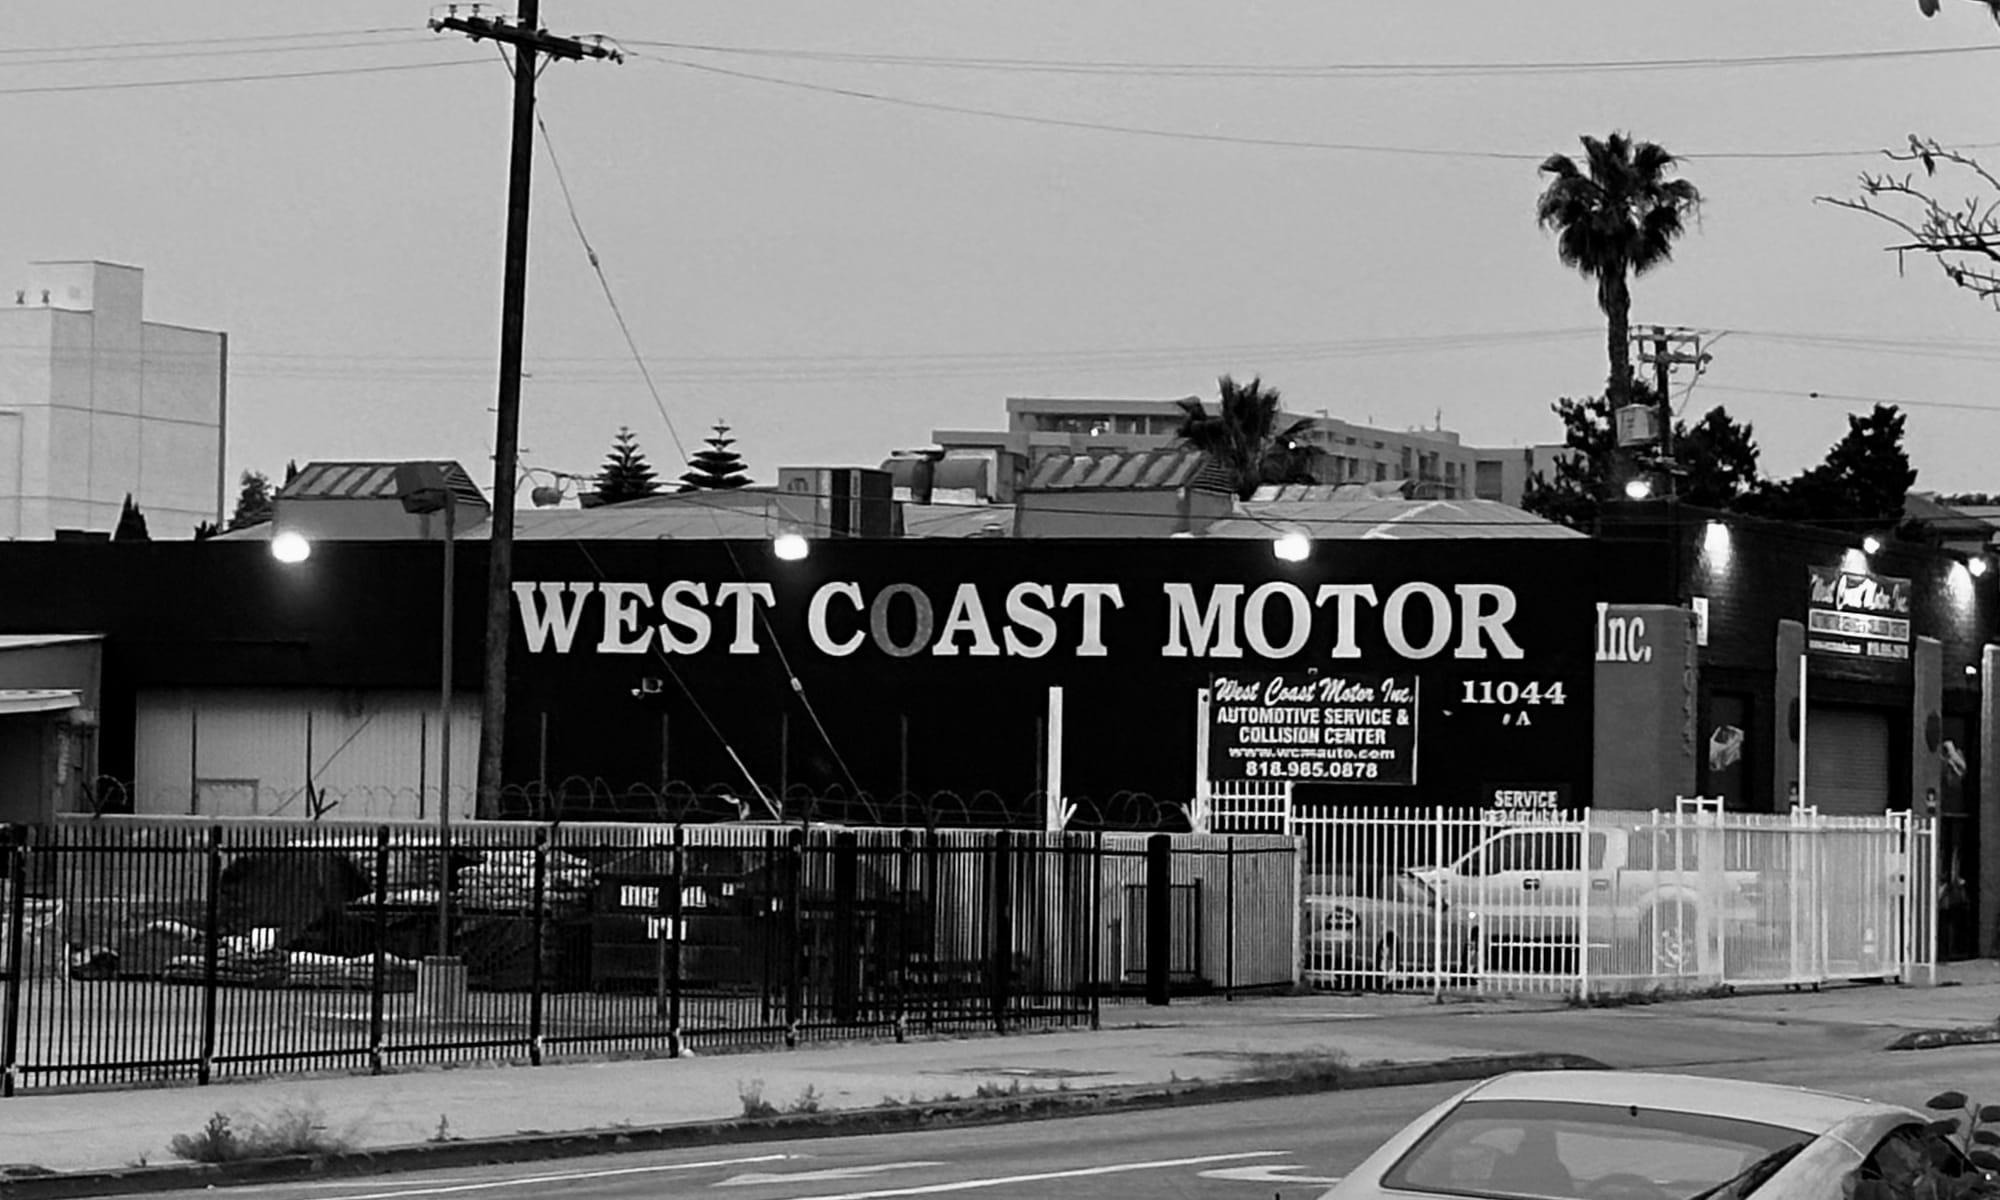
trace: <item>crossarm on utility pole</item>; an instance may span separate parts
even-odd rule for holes
[[[527,21],[512,23],[502,19],[475,16],[467,18],[449,15],[429,21],[429,27],[435,32],[452,31],[462,33],[477,41],[487,38],[530,49],[534,52],[554,58],[577,60],[587,57],[623,63],[623,55],[616,48],[604,46],[602,36],[593,37],[590,41],[550,34],[543,30],[526,28]]]

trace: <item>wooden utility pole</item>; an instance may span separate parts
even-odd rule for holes
[[[1677,491],[1677,471],[1673,456],[1673,411],[1670,397],[1671,369],[1677,365],[1700,366],[1707,360],[1701,349],[1701,335],[1695,331],[1672,330],[1656,325],[1644,330],[1634,329],[1631,336],[1638,346],[1638,361],[1654,365],[1658,412],[1658,465],[1668,496]]]
[[[551,35],[539,23],[539,0],[518,0],[518,17],[482,16],[483,5],[450,5],[446,16],[429,21],[434,32],[457,31],[476,41],[490,39],[513,46],[513,121],[508,193],[486,615],[476,816],[495,816],[501,789],[506,703],[521,376],[537,58],[580,60],[587,57],[622,62],[622,55],[596,38],[589,41]]]

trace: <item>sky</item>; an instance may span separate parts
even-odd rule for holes
[[[1874,399],[1905,403],[1919,488],[2000,491],[2000,398],[1988,384],[2000,355],[2000,313],[1951,286],[1929,260],[1885,254],[1894,229],[1814,199],[1856,194],[1856,177],[1914,132],[2000,156],[2000,31],[1981,4],[1952,0],[1929,21],[1911,0],[1823,0],[1811,5],[1444,0],[1415,5],[1286,0],[1019,0],[1004,6],[955,0],[546,0],[541,21],[551,32],[608,35],[627,60],[551,64],[540,78],[521,439],[525,467],[589,475],[625,425],[666,477],[723,421],[759,482],[788,465],[871,465],[944,429],[1002,429],[1007,396],[1214,397],[1217,376],[1262,377],[1292,408],[1396,429],[1441,423],[1477,445],[1559,441],[1552,401],[1602,389],[1606,366],[1594,286],[1562,265],[1534,217],[1540,159],[1616,129],[1670,148],[1707,200],[1671,264],[1634,281],[1633,321],[1702,329],[1713,361],[1686,399],[1689,420],[1716,403],[1754,427],[1768,475],[1809,467]],[[100,258],[144,267],[148,319],[229,332],[228,470],[279,473],[288,459],[448,457],[490,482],[511,84],[495,48],[424,28],[436,6],[390,0],[321,3],[10,0],[0,83],[0,285],[38,259]]]

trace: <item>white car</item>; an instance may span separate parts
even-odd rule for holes
[[[1408,1125],[1322,1196],[1322,1200],[1371,1200],[1423,1196],[1556,1200],[1743,1200],[1841,1200],[1845,1181],[1862,1165],[1894,1181],[1916,1168],[1937,1139],[1924,1133],[1932,1117],[1900,1106],[1793,1087],[1682,1075],[1609,1071],[1554,1071],[1506,1074],[1467,1088]],[[1979,1177],[1980,1169],[1954,1153],[1954,1170]]]

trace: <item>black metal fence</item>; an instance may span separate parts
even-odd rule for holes
[[[1187,941],[1228,946],[1223,988],[1291,984],[1292,848],[1288,839],[1139,836],[726,825],[546,825],[484,822],[455,828],[447,856],[430,825],[108,819],[0,830],[0,1095],[26,1089],[147,1086],[309,1071],[383,1071],[430,1062],[505,1061],[775,1044],[822,1038],[1095,1025],[1101,1000],[1130,980],[1104,970],[1135,849],[1183,873],[1212,875],[1211,858],[1230,880],[1224,923],[1160,894],[1184,962]],[[1283,919],[1274,930],[1238,926],[1239,881],[1268,896],[1240,902],[1247,917],[1283,893]]]

